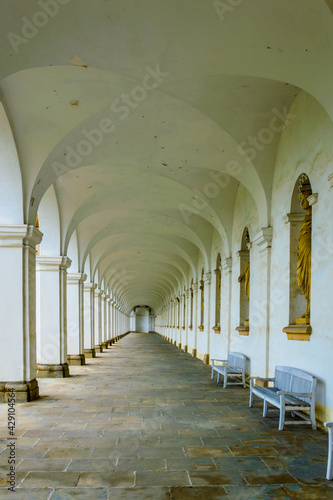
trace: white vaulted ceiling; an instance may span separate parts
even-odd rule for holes
[[[18,151],[23,183],[23,221],[32,225],[44,195],[53,185],[60,218],[59,253],[66,254],[74,233],[78,243],[77,271],[84,272],[90,264],[92,280],[97,278],[114,293],[128,312],[137,304],[147,304],[156,311],[187,282],[189,276],[198,272],[199,258],[209,269],[212,243],[217,234],[225,255],[229,255],[234,204],[239,184],[244,185],[255,201],[261,226],[269,226],[272,178],[280,133],[276,132],[263,151],[247,156],[248,141],[269,124],[272,117],[289,109],[299,92],[308,92],[333,116],[332,62],[333,20],[329,2],[319,0],[248,0],[239,2],[196,0],[28,0],[2,0],[0,7],[1,50],[0,55],[0,89]],[[226,186],[206,204],[198,196],[214,178],[222,179]],[[89,134],[91,147],[86,151],[81,143]],[[83,66],[72,64],[74,55],[82,60]],[[232,170],[229,162],[236,162],[239,168]],[[224,12],[221,5],[230,5]]]

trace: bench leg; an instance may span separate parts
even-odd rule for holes
[[[220,374],[221,373],[217,372],[217,383],[219,383],[219,380]]]
[[[333,476],[332,471],[332,444],[333,432],[333,428],[330,427],[328,430],[328,457],[327,468],[326,479],[331,480]]]
[[[215,378],[214,377],[214,368],[212,367],[211,375],[211,379]]]
[[[227,369],[225,369],[224,372],[223,388],[225,389],[227,384]]]
[[[311,407],[310,412],[310,417],[313,431],[314,430],[316,430],[316,425],[315,412],[315,408],[313,407]]]
[[[252,407],[253,405],[253,395],[251,387],[250,388],[250,394],[249,403],[249,407]]]
[[[266,417],[267,415],[267,407],[268,405],[266,400],[264,400],[263,403],[263,417]]]
[[[285,408],[283,404],[280,408],[280,412],[279,425],[279,430],[283,430],[284,425],[285,413]]]
[[[245,373],[243,373],[242,376],[243,387],[246,388],[245,377]]]

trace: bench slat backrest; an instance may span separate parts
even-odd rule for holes
[[[275,378],[274,387],[278,389],[278,390],[295,392],[300,393],[313,393],[315,388],[316,379],[311,375],[298,369],[291,367],[281,366],[277,366],[275,370]],[[309,403],[311,402],[310,398],[299,398]]]
[[[233,366],[239,368],[243,368],[245,365],[246,356],[242,354],[237,352],[229,352],[228,357],[228,362],[227,362],[229,366]]]

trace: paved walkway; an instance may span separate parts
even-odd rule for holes
[[[262,404],[258,402],[252,410],[248,408],[248,390],[238,386],[225,389],[210,379],[210,368],[154,334],[135,333],[127,336],[83,367],[71,367],[72,378],[64,379],[39,379],[41,397],[37,402],[16,405],[17,424],[15,450],[17,460],[16,475],[16,493],[7,491],[8,455],[7,404],[1,407],[1,432],[3,437],[0,458],[1,478],[0,498],[44,500],[75,499],[154,500],[207,499],[211,500],[298,499],[333,499],[333,483],[325,480],[327,449],[327,436],[322,430],[313,431],[310,427],[295,426],[279,432],[277,416],[261,418]]]

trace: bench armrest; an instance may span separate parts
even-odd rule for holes
[[[254,380],[269,381],[273,381],[276,379],[274,378],[265,378],[256,376],[253,376],[249,377],[249,380]]]
[[[309,398],[313,397],[313,394],[311,393],[300,393],[288,391],[277,391],[277,394],[280,395],[288,395],[296,397],[304,397]]]
[[[212,361],[212,365],[216,364],[213,362],[226,363],[227,363],[227,360],[223,359],[222,361],[222,359],[212,358],[211,361]]]
[[[333,427],[333,422],[324,422],[324,426],[329,428]]]

